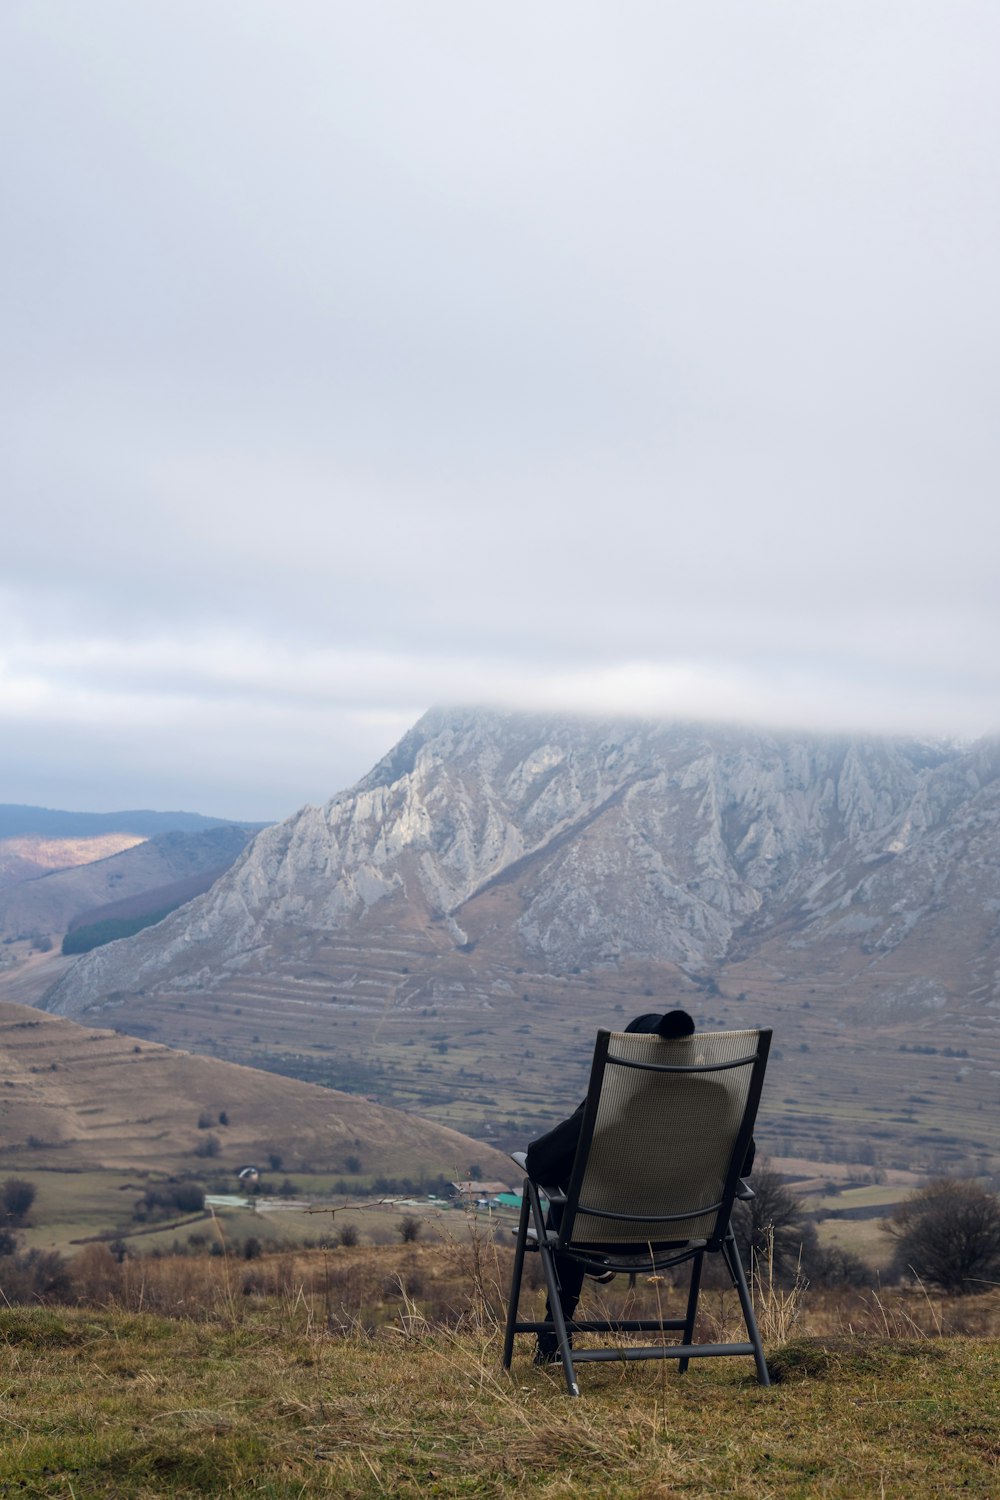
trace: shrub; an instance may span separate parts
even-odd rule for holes
[[[894,1266],[901,1275],[909,1272],[957,1296],[982,1291],[1000,1277],[1000,1198],[973,1182],[940,1177],[899,1204],[884,1227],[895,1243]]]
[[[25,1304],[35,1302],[66,1301],[71,1293],[72,1285],[66,1262],[57,1252],[32,1249],[24,1254],[7,1257],[0,1268],[0,1276],[4,1297],[9,1304]]]
[[[121,1264],[107,1244],[95,1243],[87,1246],[74,1257],[70,1265],[73,1286],[78,1298],[82,1301],[98,1305],[105,1304],[118,1294],[121,1286],[122,1273]]]
[[[158,1217],[168,1217],[178,1212],[187,1213],[200,1212],[204,1207],[204,1190],[199,1184],[192,1181],[182,1181],[148,1189],[136,1205],[133,1216],[140,1220]]]
[[[807,1224],[803,1243],[802,1270],[810,1285],[825,1287],[850,1287],[855,1288],[872,1286],[876,1278],[872,1267],[854,1252],[839,1246],[821,1246],[818,1242],[813,1225]]]
[[[353,1224],[348,1223],[343,1225],[339,1231],[338,1238],[338,1242],[341,1246],[349,1248],[357,1245],[359,1238],[357,1227]]]
[[[178,1210],[187,1213],[200,1212],[204,1207],[205,1194],[200,1185],[193,1182],[183,1182],[176,1185],[173,1190],[173,1200]]]
[[[413,1243],[419,1238],[422,1226],[420,1219],[412,1215],[407,1215],[402,1220],[399,1227],[400,1237],[404,1243]]]
[[[195,1149],[195,1155],[200,1158],[213,1158],[218,1156],[221,1150],[221,1146],[218,1138],[214,1135],[208,1135],[201,1141],[197,1145]]]
[[[8,1178],[0,1191],[0,1223],[19,1225],[23,1223],[35,1199],[36,1189],[33,1183],[22,1179]]]

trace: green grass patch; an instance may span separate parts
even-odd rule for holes
[[[28,1216],[30,1227],[17,1236],[25,1248],[54,1249],[70,1254],[75,1244],[90,1237],[108,1233],[126,1232],[133,1224],[132,1215],[135,1204],[146,1190],[149,1181],[143,1174],[110,1170],[65,1172],[18,1167],[16,1174],[10,1170],[7,1175],[23,1176],[36,1186],[36,1197]]]
[[[852,1220],[846,1219],[824,1219],[817,1222],[817,1229],[820,1241],[824,1246],[836,1246],[857,1255],[875,1270],[881,1270],[891,1262],[894,1247],[883,1229],[881,1219]]]
[[[912,1191],[912,1187],[903,1185],[868,1184],[862,1186],[846,1188],[839,1192],[823,1196],[819,1201],[819,1206],[824,1209],[846,1210],[864,1208],[884,1207],[888,1209],[904,1199]]]

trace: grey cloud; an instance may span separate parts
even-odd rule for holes
[[[701,675],[695,703],[722,714],[733,692],[770,714],[973,730],[997,724],[997,387],[1000,96],[993,77],[1000,13],[987,4],[596,6],[337,5],[54,3],[39,0],[0,16],[0,125],[10,146],[0,170],[10,232],[4,246],[3,456],[8,504],[0,572],[0,655],[17,681],[40,672],[50,695],[75,684],[112,709],[190,694],[205,725],[204,754],[225,759],[212,702],[266,706],[294,740],[334,733],[358,775],[373,744],[356,730],[350,676],[318,674],[338,727],[319,721],[273,666],[226,681],[226,642],[246,660],[354,650],[378,660],[362,702],[391,723],[479,677],[485,694],[604,693],[660,681],[665,710],[686,702],[677,683]],[[161,765],[135,726],[128,753]],[[123,638],[138,650],[127,671],[112,649]],[[107,661],[73,647],[106,641]]]

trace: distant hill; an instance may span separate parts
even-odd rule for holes
[[[34,834],[13,835],[0,840],[0,891],[60,870],[68,869],[109,857],[144,841],[144,836],[122,832],[70,838],[51,838]]]
[[[171,831],[155,835],[115,855],[71,868],[57,870],[0,890],[0,936],[15,937],[27,934],[46,935],[56,940],[85,922],[94,924],[110,918],[135,917],[176,906],[207,890],[215,879],[229,868],[255,834],[254,829],[235,824],[215,823],[194,832]]]
[[[95,1021],[105,1016],[138,1034],[365,1092],[480,1133],[492,1125],[513,1145],[581,1097],[594,1028],[658,1006],[686,1005],[702,1027],[769,1023],[776,1031],[761,1128],[770,1151],[920,1170],[988,1171],[1000,1165],[995,1123],[1000,1072],[1000,740],[958,744],[468,710],[439,710],[426,716],[357,786],[264,832],[211,890],[145,933],[88,955],[64,973],[41,1003],[55,1011]]]
[[[20,1005],[0,1002],[0,1156],[4,1170],[20,1174],[47,1167],[64,1170],[98,1168],[183,1170],[196,1164],[209,1132],[220,1142],[211,1169],[234,1170],[276,1152],[286,1170],[345,1171],[348,1156],[358,1158],[364,1172],[397,1177],[455,1176],[477,1162],[490,1177],[509,1180],[513,1169],[509,1159],[478,1142],[433,1123],[348,1096],[282,1077],[173,1050],[110,1031],[89,1029]],[[211,1120],[211,1131],[199,1127],[199,1118]]]
[[[13,804],[0,804],[0,893],[12,887],[49,874],[106,859],[153,837],[172,832],[196,834],[219,828],[242,828],[253,832],[268,825],[261,823],[243,824],[186,812],[125,811],[109,813],[73,812]]]
[[[169,831],[196,832],[220,826],[233,826],[233,820],[209,817],[197,813],[136,810],[105,813],[77,812],[14,804],[0,804],[0,840],[28,834],[49,838],[82,838],[114,833],[129,833],[146,838]],[[263,823],[240,825],[258,829],[267,825]]]

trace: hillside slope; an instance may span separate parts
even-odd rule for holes
[[[143,842],[143,836],[125,832],[119,832],[80,837],[53,838],[31,834],[14,835],[0,839],[0,895],[7,888],[45,876],[52,872],[72,868],[107,858]]]
[[[106,1168],[177,1170],[194,1165],[207,1134],[197,1123],[207,1113],[220,1148],[211,1168],[234,1170],[275,1150],[288,1170],[307,1166],[316,1171],[343,1171],[347,1156],[359,1156],[366,1172],[403,1176],[464,1174],[472,1160],[505,1179],[511,1175],[509,1158],[440,1125],[296,1080],[188,1054],[106,1030],[92,1030],[20,1005],[0,1002],[0,1153],[6,1170]],[[215,1124],[224,1112],[229,1123]]]
[[[172,831],[158,834],[121,852],[72,868],[58,870],[0,892],[0,937],[32,932],[59,939],[81,919],[98,920],[106,906],[116,906],[155,891],[163,891],[163,906],[168,904],[179,884],[178,900],[202,891],[231,865],[253,836],[253,830],[233,823],[195,832]]]

